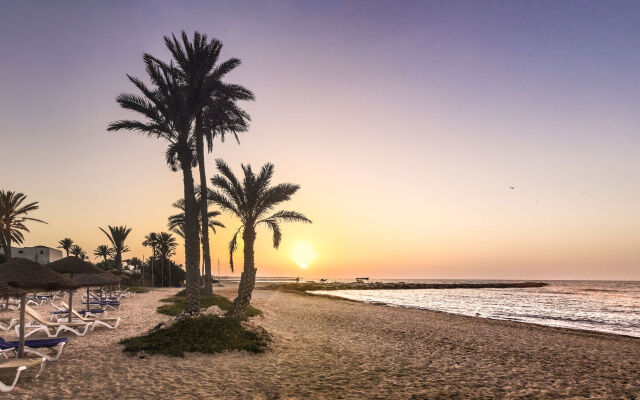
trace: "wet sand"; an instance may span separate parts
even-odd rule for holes
[[[260,354],[235,352],[213,355],[189,354],[184,358],[160,356],[130,357],[122,353],[118,340],[142,333],[168,317],[155,313],[159,300],[177,291],[166,289],[138,295],[124,301],[123,311],[109,313],[123,317],[123,324],[115,331],[100,329],[81,338],[73,337],[59,361],[50,363],[41,378],[29,381],[22,380],[14,391],[0,397],[10,399],[279,399],[454,399],[570,398],[629,399],[640,398],[640,339],[460,316],[422,310],[387,307],[292,293],[256,289],[253,304],[266,313],[253,319],[275,337],[267,353]],[[217,292],[232,297],[234,286],[228,285]],[[39,307],[43,314],[50,306]],[[15,336],[2,333],[6,340]]]

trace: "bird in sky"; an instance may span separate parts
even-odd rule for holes
[[[514,186],[509,186],[509,189],[513,190],[517,187]]]

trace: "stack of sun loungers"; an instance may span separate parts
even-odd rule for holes
[[[0,336],[0,372],[4,377],[8,373],[12,374],[12,383],[6,384],[0,381],[0,392],[8,392],[14,389],[21,375],[29,371],[34,370],[33,378],[38,377],[44,369],[45,363],[58,360],[69,341],[69,337],[58,337],[62,334],[72,334],[76,336],[84,336],[98,327],[105,328],[111,330],[117,328],[121,321],[121,317],[107,317],[107,308],[118,310],[121,305],[120,298],[129,298],[135,294],[126,290],[113,292],[113,296],[100,298],[98,294],[92,293],[88,300],[90,305],[99,307],[87,310],[78,310],[72,309],[72,322],[69,322],[69,308],[67,304],[61,301],[57,305],[51,300],[61,300],[62,296],[57,294],[29,296],[29,304],[25,308],[26,315],[25,326],[25,338],[40,333],[46,335],[46,339],[33,339],[25,340],[24,354],[26,358],[17,358],[19,342],[8,340]],[[15,318],[0,318],[0,331],[9,331],[12,327],[19,335],[19,321]],[[46,317],[31,306],[40,307],[48,303],[54,307],[50,317]],[[14,302],[2,302],[2,307],[13,311],[17,310]],[[86,305],[86,300],[82,303]]]

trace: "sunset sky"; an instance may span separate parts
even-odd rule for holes
[[[46,220],[49,225],[32,224],[25,245],[54,245],[68,235],[89,252],[107,240],[97,227],[110,224],[132,226],[127,257],[149,257],[150,250],[140,245],[146,233],[165,230],[172,203],[182,196],[181,174],[169,171],[164,158],[165,143],[135,134],[106,132],[109,121],[137,116],[120,109],[114,99],[119,93],[135,91],[124,74],[145,78],[141,54],[148,52],[168,61],[162,35],[197,30],[224,42],[223,58],[240,57],[244,64],[226,79],[253,89],[258,100],[245,106],[252,118],[252,128],[236,142],[217,143],[207,161],[208,175],[214,175],[214,158],[224,158],[239,174],[241,162],[258,167],[267,160],[276,164],[275,182],[295,182],[303,188],[284,208],[305,212],[313,225],[285,225],[281,250],[273,250],[268,230],[259,230],[255,256],[259,275],[340,278],[367,276],[374,278],[619,279],[640,279],[640,4],[636,2],[434,2],[420,1],[198,2],[194,1],[50,2],[0,2],[0,189],[21,191],[42,207],[34,216]],[[227,244],[239,221],[225,215],[227,229],[212,237],[214,265],[219,256],[223,273],[229,274]],[[312,243],[318,258],[303,271],[290,257],[292,247],[301,240]],[[181,247],[175,259],[181,264],[185,255]]]

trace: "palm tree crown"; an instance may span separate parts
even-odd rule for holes
[[[94,256],[98,257],[102,257],[105,262],[107,261],[107,258],[111,257],[115,250],[107,245],[99,245],[93,252]]]
[[[168,228],[179,236],[184,238],[184,228],[185,216],[184,212],[185,208],[185,204],[183,199],[180,199],[171,205],[176,208],[182,211],[181,213],[175,214],[168,217]],[[222,214],[221,212],[213,210],[207,212],[208,218],[208,225],[211,230],[217,234],[216,227],[226,228],[224,224],[217,220],[215,218]]]
[[[109,233],[102,228],[99,228],[107,237],[109,240],[113,249],[115,255],[114,260],[118,269],[122,270],[122,253],[129,252],[129,247],[125,243],[125,241],[132,229],[125,226],[108,226]]]
[[[67,258],[69,256],[71,247],[72,247],[74,243],[72,239],[70,238],[64,238],[57,243],[60,244],[56,247],[65,250]]]
[[[14,242],[21,245],[24,241],[24,232],[30,232],[24,222],[31,221],[45,223],[45,221],[27,216],[28,212],[29,213],[40,208],[38,202],[34,202],[23,204],[26,199],[26,195],[12,191],[0,190],[0,246],[2,246],[7,259],[11,259],[11,243]]]
[[[86,257],[86,253],[85,252],[79,245],[75,244],[71,247],[70,251],[71,255],[78,258],[83,259],[87,258]]]
[[[175,249],[178,245],[178,244],[174,236],[169,233],[165,232],[158,233],[158,251],[160,255],[163,259],[168,259],[171,255],[175,254]]]
[[[146,235],[145,236],[145,240],[141,244],[145,247],[151,247],[154,258],[156,255],[157,248],[158,242],[158,234],[154,232],[152,232]]]
[[[272,232],[274,248],[278,248],[282,238],[282,233],[280,229],[280,222],[295,222],[312,223],[309,219],[299,212],[293,211],[279,211],[269,215],[275,206],[287,200],[300,189],[299,185],[288,183],[278,184],[274,186],[269,186],[274,172],[274,165],[270,163],[263,165],[257,177],[249,165],[242,165],[244,178],[241,183],[222,159],[216,161],[217,168],[221,175],[216,175],[210,181],[217,190],[210,190],[208,194],[208,200],[217,205],[223,210],[231,213],[239,218],[241,222],[241,226],[235,233],[229,245],[230,257],[230,264],[233,271],[233,253],[237,247],[237,236],[242,231],[250,231],[255,237],[255,229],[261,224],[266,225]]]

